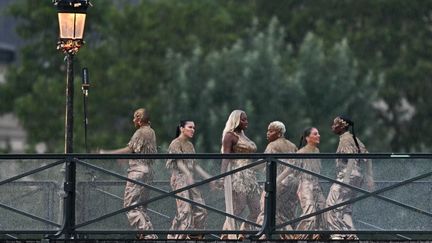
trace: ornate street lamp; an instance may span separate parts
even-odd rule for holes
[[[55,0],[54,3],[57,6],[58,12],[59,29],[60,31],[58,44],[57,49],[61,50],[66,53],[76,54],[81,46],[83,45],[84,27],[85,27],[86,13],[87,9],[90,4],[89,0]]]
[[[65,153],[73,153],[73,82],[74,78],[73,69],[73,58],[83,44],[83,39],[87,8],[91,3],[87,0],[54,0],[54,5],[57,5],[59,27],[60,33],[57,48],[66,54],[67,65],[66,96],[66,108],[65,131]]]
[[[67,67],[66,90],[66,103],[65,126],[65,154],[73,153],[73,101],[74,91],[73,87],[74,79],[73,58],[83,44],[83,39],[87,8],[90,4],[89,0],[53,0],[54,5],[57,7],[58,13],[59,30],[60,30],[59,40],[57,44],[57,49],[61,50],[66,55]],[[63,227],[56,235],[65,234],[66,238],[74,238],[75,214],[75,195],[76,173],[76,165],[73,158],[67,158],[65,172],[65,181],[63,187],[65,194],[63,208]]]

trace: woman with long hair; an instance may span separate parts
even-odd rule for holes
[[[260,196],[261,190],[258,184],[255,171],[251,169],[246,169],[225,177],[224,182],[225,201],[227,213],[240,216],[246,207],[249,209],[248,220],[255,222],[260,211]],[[256,152],[257,148],[254,142],[245,135],[244,131],[248,126],[248,121],[246,113],[241,110],[233,110],[229,116],[222,134],[222,153],[226,154],[233,153],[252,153]],[[244,166],[250,163],[250,159],[222,159],[221,172],[222,173]],[[223,230],[248,230],[253,229],[251,225],[235,221],[233,218],[227,217],[223,226]],[[243,235],[235,236],[237,235],[223,235],[221,239],[243,239]]]
[[[308,215],[324,208],[325,206],[325,199],[319,181],[317,177],[301,171],[299,185],[297,193],[302,210],[302,216]],[[311,127],[304,130],[299,147],[300,148],[296,153],[319,153],[318,145],[320,142],[320,135],[318,130],[314,127]],[[300,221],[297,225],[296,230],[323,230],[327,229],[324,214],[320,214],[314,216],[308,217]],[[309,171],[319,174],[321,170],[321,159],[303,159],[298,161],[298,165],[302,168]],[[302,234],[295,237],[297,239],[320,239],[320,236],[316,234],[312,235]]]
[[[373,190],[374,186],[374,182],[372,174],[372,161],[368,159],[336,159],[336,166],[337,180],[356,187],[360,187],[365,179],[369,189]],[[338,135],[340,139],[336,153],[349,153],[353,154],[358,153],[368,153],[364,144],[356,137],[354,127],[354,122],[349,118],[342,116],[338,116],[334,120],[331,128],[333,132]],[[346,230],[355,230],[352,219],[352,211],[353,205],[349,204],[331,210],[327,212],[326,216],[330,231],[331,230],[339,231]],[[352,190],[339,184],[334,183],[331,187],[329,193],[326,203],[327,208],[351,199],[355,197],[356,193]],[[357,236],[353,234],[332,234],[331,239],[340,240],[346,239],[351,240],[358,240]],[[365,173],[361,170],[361,165],[365,165],[366,169]],[[351,133],[349,130],[351,127]]]
[[[206,179],[210,178],[210,175],[193,159],[168,159],[165,167],[172,170],[172,174],[170,183],[173,190],[177,190],[189,185],[194,184],[194,176],[197,174]],[[204,229],[206,224],[207,216],[207,210],[201,207],[193,205],[180,199],[176,199],[177,213],[172,223],[171,230],[185,230]],[[177,125],[176,137],[171,143],[168,149],[169,154],[180,154],[185,153],[194,155],[195,151],[193,144],[189,141],[193,138],[195,131],[195,125],[193,121],[189,120],[184,120]],[[200,191],[195,187],[181,192],[175,195],[192,200],[198,203],[205,204],[205,202]],[[173,235],[168,235],[168,239],[202,239],[203,235],[196,235],[177,234]],[[214,182],[211,182],[209,187],[214,188]]]

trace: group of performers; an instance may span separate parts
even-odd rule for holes
[[[326,200],[317,177],[285,166],[278,166],[277,193],[276,224],[281,224],[295,218],[296,208],[300,204],[302,216],[310,214],[354,198],[356,192],[335,182],[331,187]],[[264,214],[264,194],[256,178],[256,168],[249,168],[225,177],[221,180],[211,182],[209,186],[213,189],[224,188],[226,212],[238,216],[248,207],[248,221],[263,224]],[[284,137],[285,127],[282,122],[274,121],[269,124],[267,134],[268,144],[264,153],[319,153],[320,134],[316,127],[307,128],[303,133],[299,148]],[[234,110],[229,116],[222,134],[221,153],[255,153],[257,149],[255,143],[246,136],[245,131],[249,125],[246,113],[240,110]],[[330,230],[335,231],[354,230],[352,219],[352,205],[348,204],[302,220],[296,224],[284,226],[283,230]],[[141,153],[148,154],[157,153],[155,133],[150,126],[150,118],[147,109],[141,108],[135,111],[133,121],[137,129],[126,147],[100,153]],[[365,181],[371,191],[374,186],[371,161],[360,159],[336,159],[336,173],[338,181],[358,187]],[[194,159],[169,159],[165,166],[172,171],[170,183],[173,191],[192,184],[197,176],[207,179],[211,177]],[[171,226],[171,230],[192,230],[205,228],[207,217],[207,210],[179,199],[176,199],[177,210]],[[367,153],[365,146],[355,135],[353,121],[343,116],[338,116],[333,120],[332,131],[341,137],[336,153]],[[194,121],[186,120],[178,124],[176,137],[169,146],[168,152],[174,154],[194,154],[195,150],[191,141],[195,131]],[[131,159],[129,163],[128,178],[150,184],[153,178],[152,160],[144,159]],[[127,216],[131,225],[142,231],[154,230],[145,206],[139,206],[128,211]],[[127,181],[124,197],[124,208],[149,199],[149,189]],[[319,175],[321,168],[321,159],[282,160]],[[248,159],[222,159],[221,174],[253,162]],[[227,217],[222,230],[257,230],[252,225]],[[177,194],[201,204],[205,203],[200,191],[195,187]],[[321,235],[305,234],[283,234],[280,239],[319,239]],[[168,239],[202,239],[202,235],[175,234],[168,235]],[[357,239],[356,235],[333,234],[330,239]],[[242,239],[245,235],[230,234],[221,236],[222,239]],[[138,239],[157,239],[155,234],[139,234]],[[362,172],[362,164],[366,165],[366,171]]]

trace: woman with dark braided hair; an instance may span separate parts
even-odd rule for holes
[[[374,189],[374,183],[372,175],[372,164],[371,160],[365,159],[336,159],[337,180],[359,188],[365,179],[370,190]],[[332,131],[341,137],[339,143],[336,153],[368,153],[363,143],[355,136],[354,125],[353,121],[343,116],[337,116],[334,120],[332,127]],[[352,219],[352,204],[348,204],[331,210],[327,212],[326,216],[329,228],[329,230],[341,231],[346,230],[355,230]],[[356,192],[339,184],[334,183],[331,187],[326,202],[326,207],[330,207],[351,199],[355,197]],[[330,239],[341,240],[345,239],[354,240],[359,238],[355,235],[351,234],[347,235],[337,234],[333,234]],[[362,163],[366,165],[366,172],[363,176],[361,169]],[[352,133],[349,130],[351,127]]]
[[[300,171],[299,176],[299,184],[297,192],[301,207],[303,212],[301,216],[309,215],[323,209],[325,205],[325,199],[319,181],[317,177]],[[320,142],[320,135],[318,129],[311,127],[304,130],[299,147],[300,148],[296,153],[319,153],[318,145]],[[295,230],[323,230],[327,229],[324,214],[320,214],[314,216],[308,217],[300,221]],[[297,160],[295,164],[306,170],[319,174],[321,170],[321,159],[300,159],[302,160]],[[321,238],[319,234],[309,235],[305,234],[295,235],[295,239],[316,240]]]

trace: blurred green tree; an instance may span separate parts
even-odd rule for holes
[[[164,82],[164,58],[168,47],[178,52],[187,52],[200,43],[204,51],[219,48],[236,40],[244,31],[242,22],[250,23],[249,7],[235,1],[228,1],[221,3],[206,0],[180,1],[140,1],[136,2],[124,0],[97,2],[95,7],[89,9],[88,14],[85,39],[87,43],[80,51],[75,59],[75,152],[83,152],[82,103],[79,86],[81,66],[89,67],[91,84],[89,103],[89,144],[92,148],[124,146],[134,131],[131,120],[133,112],[138,107],[145,106],[151,111],[156,132],[161,125],[158,117],[165,112],[159,108],[159,88]],[[41,141],[47,143],[49,152],[59,152],[63,151],[64,97],[65,64],[62,55],[55,50],[58,27],[55,7],[45,1],[18,1],[11,6],[10,13],[18,19],[18,32],[27,42],[20,54],[21,63],[10,70],[6,84],[0,87],[3,101],[0,106],[0,112],[15,112],[28,132],[30,147]]]
[[[324,40],[324,49],[328,48],[341,39],[346,38],[350,44],[353,54],[358,61],[359,75],[366,78],[372,71],[380,76],[374,81],[379,88],[379,101],[375,104],[375,108],[367,113],[374,113],[375,118],[373,122],[381,128],[375,136],[380,137],[377,150],[398,152],[429,151],[432,143],[432,136],[425,136],[428,130],[429,122],[432,115],[431,108],[432,100],[429,94],[432,90],[431,73],[432,39],[430,38],[432,17],[430,13],[432,9],[432,2],[419,0],[408,1],[400,0],[366,0],[362,1],[350,0],[327,0],[305,1],[300,0],[282,1],[275,1],[255,0],[257,15],[261,19],[266,19],[277,16],[281,23],[287,30],[286,41],[292,43],[294,52],[299,51],[302,40],[308,32],[313,32]]]
[[[250,123],[247,133],[258,145],[258,151],[262,152],[266,146],[265,135],[268,123],[274,120],[282,120],[287,126],[287,137],[297,143],[303,129],[307,126],[316,126],[323,133],[322,148],[325,152],[335,150],[337,136],[331,135],[330,127],[331,121],[336,115],[346,112],[355,111],[362,115],[362,122],[371,125],[374,113],[362,114],[371,108],[377,96],[377,91],[372,85],[372,73],[363,80],[358,73],[358,66],[346,40],[339,41],[330,50],[325,50],[322,39],[309,33],[301,45],[298,57],[293,56],[290,46],[285,45],[284,39],[286,32],[277,20],[273,19],[264,31],[259,31],[257,21],[253,24],[247,37],[238,41],[230,47],[204,55],[198,46],[190,57],[170,52],[167,56],[169,82],[163,89],[163,106],[166,110],[163,123],[167,126],[162,130],[169,131],[174,136],[175,124],[185,116],[194,119],[197,123],[196,143],[198,150],[216,152],[220,151],[221,132],[229,113],[235,109],[243,109],[248,113]],[[367,131],[372,134],[374,126],[369,126]],[[368,95],[358,90],[365,91]]]

